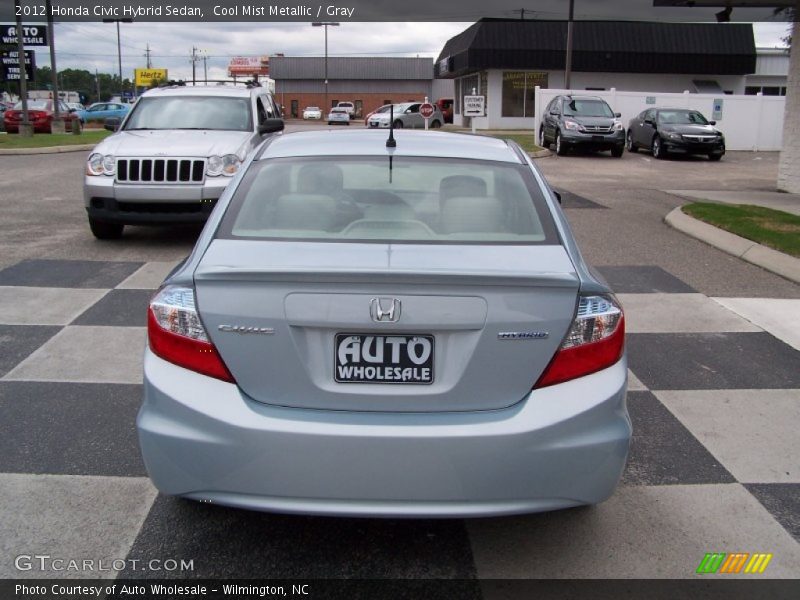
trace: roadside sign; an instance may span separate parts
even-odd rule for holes
[[[166,81],[168,80],[167,69],[159,68],[152,68],[148,69],[142,68],[135,68],[135,83],[136,87],[149,87],[155,82]]]
[[[485,116],[485,96],[464,96],[463,109],[463,116],[468,117],[480,117]]]
[[[654,96],[647,96],[646,99],[646,104],[649,105],[655,105],[656,103],[656,97]]]
[[[22,37],[24,46],[49,46],[47,25],[26,25],[22,27]],[[16,25],[6,24],[0,26],[0,43],[4,45],[17,45],[18,39]]]
[[[0,53],[0,69],[2,77],[2,81],[19,81],[20,77],[19,58],[18,50],[8,50]],[[34,75],[36,66],[35,59],[35,53],[31,50],[26,50],[24,55],[25,59],[25,66],[26,80],[30,81],[34,79]]]
[[[435,111],[434,106],[430,103],[423,103],[420,107],[419,111],[422,117],[428,119],[432,117]]]
[[[723,99],[714,99],[712,109],[712,120],[720,121],[723,117]]]

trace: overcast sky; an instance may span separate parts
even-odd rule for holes
[[[227,77],[226,68],[231,56],[253,56],[283,53],[289,56],[324,56],[324,36],[322,28],[312,28],[309,23],[140,23],[120,24],[121,35],[123,76],[132,78],[133,68],[146,66],[144,54],[149,42],[152,67],[169,68],[169,77],[176,79],[191,79],[191,53],[193,45],[207,55],[208,78],[221,79]],[[329,29],[329,55],[429,56],[435,58],[447,40],[468,27],[471,23],[428,22],[424,23],[344,23],[339,27]],[[111,73],[118,72],[116,25],[97,23],[55,23],[55,34],[58,68],[82,68]],[[781,38],[787,34],[787,23],[756,23],[754,27],[757,46],[773,47],[782,45]],[[50,65],[47,48],[35,48],[37,66]],[[203,61],[197,63],[197,78],[203,78]]]

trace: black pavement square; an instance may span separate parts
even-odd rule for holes
[[[660,267],[652,266],[601,266],[596,268],[606,279],[615,293],[690,293],[697,292],[692,287]]]
[[[673,485],[735,483],[735,479],[669,410],[650,392],[628,392],[628,407],[633,426],[633,433],[630,452],[622,480],[626,485]]]
[[[142,385],[36,382],[8,382],[0,382],[0,472],[110,476],[145,476],[146,472],[140,454],[135,426],[135,421],[142,395]]]
[[[746,489],[751,492],[780,524],[793,536],[796,541],[800,542],[800,483],[772,483],[770,484],[745,484]]]
[[[145,562],[155,556],[195,557],[193,572],[158,572],[157,577],[234,578],[372,578],[457,579],[476,578],[476,573],[466,528],[462,520],[359,519],[313,517],[273,514],[242,510],[184,500],[174,497],[158,496],[128,555],[128,559],[139,559]],[[120,578],[153,576],[153,573],[132,570],[120,572]]]
[[[81,260],[54,260],[36,259],[34,260],[25,260],[0,271],[0,285],[9,286],[57,287],[74,288],[113,288],[123,281],[141,267],[144,263],[136,262],[85,261]]]
[[[636,376],[651,390],[755,389],[785,389],[800,388],[800,353],[766,332],[732,333],[628,334],[627,341],[629,366]]]
[[[582,196],[563,190],[558,190],[561,196],[561,206],[565,209],[582,209],[586,208],[593,209],[607,209],[609,208]]]
[[[148,303],[153,294],[153,290],[127,289],[114,289],[107,294],[73,321],[71,325],[124,326],[146,326]]]
[[[58,326],[23,325],[0,325],[0,377],[5,375],[53,336],[63,328]]]

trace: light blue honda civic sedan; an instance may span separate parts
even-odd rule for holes
[[[137,422],[144,461],[153,483],[165,494],[236,507],[288,513],[397,517],[470,517],[536,512],[602,502],[613,493],[625,465],[632,428],[626,407],[627,375],[622,307],[605,282],[583,260],[556,197],[531,159],[514,143],[486,137],[436,132],[395,131],[392,145],[385,130],[307,132],[275,136],[257,149],[222,195],[190,256],[168,277],[150,303],[144,367],[144,401]]]

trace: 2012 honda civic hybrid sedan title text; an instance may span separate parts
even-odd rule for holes
[[[220,199],[190,257],[166,280],[149,305],[144,400],[138,420],[141,448],[150,477],[161,492],[225,505],[280,512],[341,515],[426,517],[498,515],[540,511],[601,502],[612,494],[625,464],[631,431],[625,400],[627,376],[622,308],[608,287],[583,261],[556,198],[531,160],[514,144],[490,138],[435,132],[397,132],[396,147],[387,147],[386,131],[290,133],[266,142],[244,166]]]

